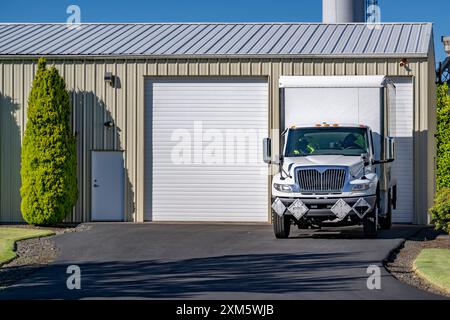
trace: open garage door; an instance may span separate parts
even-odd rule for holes
[[[175,78],[147,78],[145,84],[146,122],[145,165],[145,221],[219,221],[268,222],[268,167],[262,160],[262,139],[268,135],[268,86],[266,78],[244,78],[179,77]]]
[[[396,88],[396,94],[395,119],[394,131],[391,136],[395,137],[396,154],[396,158],[393,164],[393,169],[397,179],[397,208],[393,212],[393,221],[399,223],[412,223],[414,215],[414,179],[413,156],[413,109],[414,105],[413,100],[414,95],[412,77],[390,78],[394,81]]]

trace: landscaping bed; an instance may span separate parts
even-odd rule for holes
[[[53,239],[53,235],[70,232],[80,231],[83,227],[68,226],[54,227],[38,227],[26,225],[2,225],[0,228],[0,242],[2,234],[4,238],[16,238],[14,248],[15,257],[9,256],[6,263],[0,264],[0,289],[7,287],[22,279],[26,278],[29,274],[50,263],[56,258],[58,251]],[[22,228],[23,232],[20,232]]]
[[[11,261],[16,257],[15,248],[15,244],[17,241],[24,240],[32,238],[45,237],[50,236],[55,234],[53,231],[44,229],[22,228],[15,228],[11,227],[7,228],[0,228],[0,266]]]
[[[396,278],[407,283],[408,284],[433,293],[445,296],[450,297],[449,293],[434,285],[430,282],[422,277],[416,272],[414,264],[416,259],[422,251],[422,249],[450,249],[450,237],[432,229],[434,228],[425,228],[415,235],[405,241],[404,245],[395,252],[392,253],[385,263],[387,270]]]

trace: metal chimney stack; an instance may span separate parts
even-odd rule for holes
[[[362,22],[366,22],[366,0],[323,0],[323,23],[343,23]]]

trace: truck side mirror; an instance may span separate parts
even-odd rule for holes
[[[369,157],[369,155],[367,154],[361,154],[361,158],[364,164],[364,166],[366,166],[370,164]]]
[[[385,151],[386,149],[385,155],[385,159],[376,161],[375,165],[376,164],[385,163],[390,163],[394,161],[395,159],[395,139],[391,137],[386,137],[385,140]]]
[[[396,157],[395,152],[396,154],[395,145],[395,139],[391,137],[389,137],[388,140],[388,146],[389,154],[388,158],[391,159],[395,159]]]
[[[384,160],[372,160],[372,165],[376,165],[381,164],[391,163],[394,162],[394,159],[392,158]]]
[[[268,164],[271,164],[272,161],[271,160],[272,156],[271,151],[271,139],[269,138],[264,138],[263,141],[263,161]]]

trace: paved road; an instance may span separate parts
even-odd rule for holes
[[[270,225],[141,224],[92,224],[89,231],[59,235],[54,239],[62,252],[53,264],[34,273],[27,279],[4,291],[0,291],[0,299],[95,298],[253,299],[432,299],[437,297],[397,281],[382,266],[382,261],[388,253],[402,242],[402,237],[415,232],[415,227],[399,226],[383,234],[377,240],[362,239],[360,229],[347,229],[342,232],[318,232],[311,234],[294,233],[294,238],[283,240],[275,240]],[[66,286],[66,267],[73,264],[81,266],[81,290],[68,290]],[[370,265],[381,266],[381,290],[368,290],[366,269]]]

